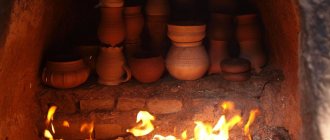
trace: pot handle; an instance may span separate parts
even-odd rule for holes
[[[125,65],[123,65],[123,69],[125,70],[126,74],[126,79],[124,79],[120,82],[126,82],[130,80],[132,75],[131,72],[131,70]]]

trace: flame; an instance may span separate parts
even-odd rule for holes
[[[57,108],[56,106],[51,106],[48,111],[46,120],[46,129],[44,131],[44,137],[50,139],[48,140],[53,140],[53,136],[52,134],[53,132],[54,135],[55,134],[55,130],[54,126],[52,122],[53,121],[53,117]],[[50,132],[47,128],[50,126],[51,127],[52,133]]]
[[[86,123],[82,124],[80,128],[80,132],[85,132],[89,133],[89,139],[92,140],[92,135],[94,128],[94,121],[90,122],[92,123]]]
[[[49,130],[45,130],[44,133],[44,137],[50,139],[48,140],[53,140],[53,137],[50,131]]]
[[[69,128],[70,126],[69,122],[67,121],[63,121],[62,126]]]
[[[188,139],[187,138],[187,131],[186,129],[183,133],[182,131],[181,138],[184,140]]]
[[[230,110],[234,110],[235,106],[235,104],[233,102],[229,101],[224,101],[221,105],[222,109],[223,107],[223,112],[225,113]]]
[[[255,110],[250,111],[250,115],[248,121],[244,127],[244,132],[245,136],[247,136],[249,140],[252,140],[252,138],[249,127],[250,127],[250,126],[254,121],[256,116],[259,112],[259,110],[257,109],[253,109]]]
[[[155,119],[154,115],[153,117],[149,112],[144,111],[140,111],[137,115],[137,119],[136,121],[138,124],[141,120],[142,124],[141,122],[140,124],[136,126],[131,129],[128,129],[127,132],[129,132],[133,134],[135,136],[142,136],[146,135],[150,133],[154,130],[154,127],[151,121],[154,121]]]

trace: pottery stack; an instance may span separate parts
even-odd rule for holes
[[[208,72],[208,74],[217,74],[221,73],[221,67],[220,65],[221,61],[229,57],[229,46],[231,41],[233,37],[234,32],[233,21],[233,17],[230,15],[219,13],[212,13],[211,16],[208,28],[208,35],[210,47],[209,48],[209,56],[211,65],[210,66]]]
[[[240,57],[248,59],[252,64],[252,68],[256,71],[254,72],[259,73],[262,69],[266,62],[266,57],[262,49],[262,39],[261,30],[258,21],[257,15],[255,14],[249,14],[247,15],[243,15],[237,16],[237,26],[236,37],[239,43],[240,49]]]
[[[226,59],[221,62],[222,72],[223,77],[225,80],[239,82],[245,81],[249,79],[251,75],[250,72],[251,64],[248,60],[240,58],[234,58],[230,59]]]
[[[99,40],[103,43],[108,45],[111,47],[119,46],[124,40],[125,38],[125,24],[123,18],[123,4],[124,4],[123,0],[102,0],[100,1],[101,19],[100,24],[98,30],[98,34]]]
[[[205,36],[205,32],[206,24],[186,24],[174,23],[172,24],[168,24],[168,35],[172,42],[172,45],[168,53],[166,61],[166,66],[170,74],[175,78],[181,80],[195,80],[200,78],[204,75],[207,70],[209,66],[209,62],[207,54],[202,43],[202,41]]]
[[[169,12],[169,5],[168,0],[147,0],[146,9],[146,26],[149,39],[148,41],[148,45],[151,50],[156,53],[158,53],[164,55],[166,50],[167,50],[166,45],[166,39],[167,23]]]
[[[128,6],[124,8],[125,25],[126,29],[126,30],[125,51],[126,55],[130,57],[135,53],[139,51],[141,47],[141,38],[140,36],[143,29],[144,24],[144,20],[143,16],[141,12],[141,6],[137,5],[133,6]]]

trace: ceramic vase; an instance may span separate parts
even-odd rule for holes
[[[101,47],[99,55],[97,60],[96,71],[99,77],[98,81],[100,84],[107,85],[118,85],[131,79],[131,72],[125,63],[125,58],[123,52],[123,47]],[[126,75],[126,77],[123,76]]]
[[[168,15],[169,13],[169,5],[168,0],[147,0],[146,7],[146,15],[155,16],[161,16]]]
[[[166,61],[166,66],[170,74],[174,77],[180,80],[195,80],[200,78],[204,75],[207,70],[209,66],[209,62],[207,54],[203,45],[202,44],[202,40],[205,36],[205,25],[188,25],[168,24],[168,35],[171,40],[173,44],[168,53]]]
[[[166,50],[167,50],[166,43],[166,38],[167,24],[167,20],[168,16],[151,15],[147,15],[146,25],[147,29],[148,37],[149,37],[148,44],[149,49],[156,53],[164,55]]]
[[[261,31],[260,26],[258,22],[258,19],[256,14],[250,14],[248,15],[243,15],[237,16],[236,21],[237,19],[237,24],[236,37],[238,41],[255,40],[261,40]]]
[[[125,7],[124,13],[125,19],[126,33],[125,48],[125,52],[128,57],[132,56],[132,55],[140,50],[141,40],[140,36],[143,29],[144,23],[144,19],[142,14],[141,13],[141,6],[131,6],[129,7]]]
[[[221,66],[220,64],[222,61],[223,60],[229,57],[228,48],[228,42],[224,41],[212,40],[210,40],[209,57],[210,61],[210,65],[208,70],[208,74],[218,74],[222,72]]]
[[[123,8],[121,7],[101,7],[101,19],[100,24],[98,30],[98,34],[99,40],[103,43],[111,46],[112,47],[118,46],[120,44],[124,41],[125,37],[125,25],[122,14],[123,10]]]
[[[50,86],[61,89],[73,88],[78,86],[85,82],[88,78],[90,71],[90,70],[84,63],[82,59],[76,59],[78,60],[62,61],[47,61],[46,67],[44,69],[42,73],[42,79],[43,83],[49,86]]]
[[[234,28],[233,26],[234,22],[233,21],[233,17],[230,15],[223,14],[221,13],[212,13],[208,29],[208,34],[210,39],[222,41],[229,41],[233,39],[234,32]]]
[[[132,72],[133,77],[137,80],[143,83],[151,83],[156,81],[160,79],[163,74],[165,70],[165,62],[162,56],[160,55],[155,55],[148,53],[138,53],[129,59],[129,65]]]

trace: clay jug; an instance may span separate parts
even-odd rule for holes
[[[172,41],[173,44],[168,53],[166,61],[166,66],[170,74],[174,77],[180,80],[195,80],[203,76],[207,70],[209,66],[209,62],[207,54],[202,44],[202,40],[205,36],[205,25],[188,25],[168,24],[168,35]]]
[[[149,38],[148,43],[149,48],[156,53],[163,54],[165,54],[166,49],[167,51],[166,42],[166,37],[167,25],[167,21],[168,17],[166,16],[153,16],[149,15],[148,14],[146,23],[148,36]]]
[[[208,31],[210,39],[217,40],[225,41],[229,41],[232,40],[234,32],[233,22],[233,18],[231,15],[227,15],[219,13],[212,13],[211,15],[211,19],[209,24]]]
[[[247,15],[243,15],[237,16],[237,26],[236,37],[238,41],[256,40],[261,40],[261,30],[258,21],[257,15],[255,14],[251,14]]]
[[[143,83],[151,83],[156,81],[160,79],[163,74],[165,70],[165,64],[164,60],[162,56],[158,54],[155,54],[143,52],[139,52],[129,59],[129,65],[132,72],[133,77],[137,80]]]
[[[62,61],[55,61],[51,60],[47,61],[46,67],[44,69],[42,73],[42,80],[44,84],[57,88],[64,89],[76,87],[80,85],[85,82],[88,78],[90,71],[90,70],[84,63],[82,59],[74,59],[76,60]]]
[[[210,40],[209,56],[210,62],[210,66],[208,70],[208,74],[218,74],[222,72],[221,66],[220,63],[225,59],[229,57],[228,48],[228,42],[224,41],[212,40]]]
[[[140,39],[140,35],[142,31],[144,23],[143,15],[141,13],[141,6],[132,6],[130,7],[125,7],[124,11],[126,27],[126,43],[137,43]]]
[[[121,7],[101,7],[101,19],[100,24],[98,30],[98,34],[99,40],[103,43],[110,45],[112,47],[116,46],[120,44],[124,41],[125,35],[125,27],[123,18],[122,13],[123,8]]]
[[[236,0],[209,0],[209,6],[210,12],[218,12],[227,14],[231,14],[232,15],[236,13],[237,9],[237,4]]]
[[[127,82],[131,77],[131,73],[127,66],[125,64],[125,58],[123,52],[123,48],[121,47],[101,47],[99,55],[97,60],[96,71],[99,76],[98,82],[101,84],[106,85],[119,85],[120,83]],[[126,78],[122,77],[126,74]]]
[[[161,16],[168,15],[169,13],[169,5],[168,0],[147,0],[146,9],[146,15],[157,16]]]

